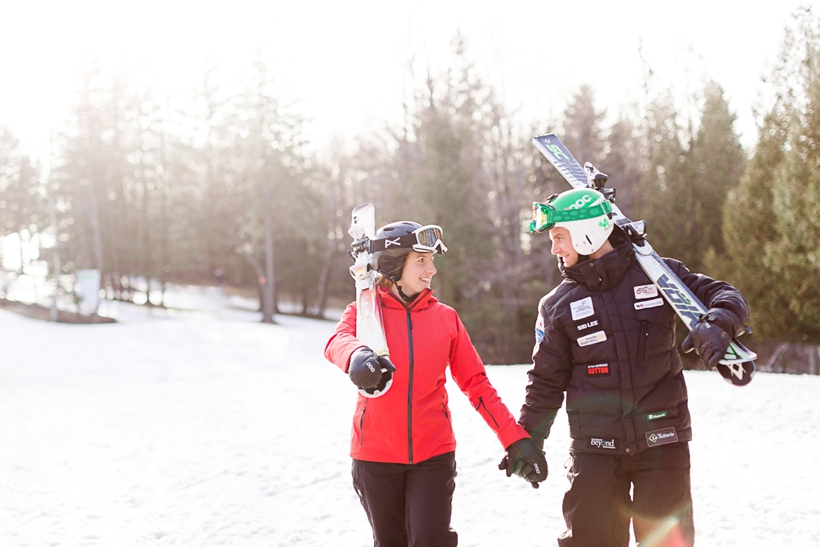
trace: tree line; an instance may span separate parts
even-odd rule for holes
[[[109,74],[92,65],[82,71],[78,98],[65,129],[56,139],[48,172],[25,155],[11,132],[0,125],[0,234],[39,235],[42,257],[48,261],[63,293],[73,291],[70,274],[85,268],[99,269],[109,298],[133,299],[135,280],[149,280],[147,302],[161,305],[167,283],[214,283],[216,271],[228,285],[257,289],[264,321],[272,323],[283,302],[296,303],[303,314],[321,317],[329,306],[340,306],[354,298],[348,258],[350,210],[360,203],[375,203],[378,224],[404,219],[443,226],[449,252],[437,261],[436,295],[458,310],[487,363],[528,362],[538,299],[561,281],[548,237],[527,234],[532,203],[569,187],[529,143],[533,135],[555,131],[580,162],[590,161],[609,176],[621,209],[632,218],[647,220],[649,239],[660,254],[681,259],[690,269],[729,280],[745,294],[752,308],[752,325],[759,340],[816,343],[820,336],[820,22],[807,8],[796,13],[767,82],[773,94],[760,112],[757,144],[745,151],[734,126],[735,117],[718,82],[707,81],[691,100],[695,111],[680,109],[672,89],[657,88],[648,69],[640,98],[612,117],[597,108],[591,86],[578,87],[559,117],[523,123],[470,63],[462,36],[454,38],[452,60],[444,71],[429,74],[404,98],[402,122],[316,152],[310,149],[296,106],[279,97],[274,71],[260,54],[241,80],[225,84],[216,65],[206,70],[191,100],[180,104],[157,97],[149,85],[128,74]]]

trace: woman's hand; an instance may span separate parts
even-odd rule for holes
[[[545,481],[548,475],[548,469],[546,460],[543,452],[531,438],[523,438],[511,444],[507,449],[507,453],[499,464],[499,470],[505,470],[508,477],[514,474],[522,477],[529,482],[535,488],[539,487],[539,483]]]
[[[388,378],[397,370],[392,363],[387,357],[378,355],[366,346],[358,349],[351,355],[348,373],[351,380],[360,390],[372,390],[384,385],[383,376],[387,374]]]

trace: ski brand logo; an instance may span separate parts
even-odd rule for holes
[[[644,285],[638,286],[633,287],[635,298],[639,300],[641,299],[654,298],[658,296],[658,291],[657,287],[653,284]]]
[[[577,343],[578,341],[579,346],[583,347],[596,344],[604,341],[607,339],[606,335],[604,331],[600,331],[578,338]]]
[[[386,239],[385,240],[385,249],[389,248],[392,245],[399,245],[400,247],[400,242],[398,237],[392,240],[388,238]]]
[[[569,160],[569,158],[558,145],[548,144],[545,146],[554,154],[557,159]]]
[[[690,328],[696,324],[699,318],[701,311],[679,287],[675,286],[675,282],[670,279],[665,273],[657,281],[657,282],[667,299],[675,308],[679,314],[689,320],[688,325]]]
[[[577,330],[580,331],[591,327],[599,325],[597,320],[594,320],[577,326]]]
[[[634,308],[637,310],[657,307],[662,306],[664,302],[663,298],[659,297],[654,299],[645,301],[639,302],[634,303]]]
[[[645,434],[648,446],[650,447],[667,444],[674,443],[678,441],[675,427],[669,427],[667,428],[651,431],[650,431]]]
[[[586,297],[584,299],[570,303],[572,318],[575,321],[588,317],[594,314],[594,310],[591,297]]]
[[[608,363],[603,364],[587,365],[587,376],[610,376],[610,371]]]
[[[646,415],[646,419],[650,421],[653,420],[663,418],[668,416],[668,411],[662,411],[658,412],[652,413],[647,413]]]
[[[590,448],[594,448],[610,450],[617,450],[617,439],[589,438],[589,444]]]

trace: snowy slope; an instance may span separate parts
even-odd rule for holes
[[[365,546],[371,531],[350,484],[348,446],[355,391],[343,373],[323,359],[322,349],[335,324],[280,315],[276,326],[258,324],[259,315],[213,291],[188,290],[177,296],[176,306],[203,310],[153,310],[108,303],[103,311],[120,319],[118,324],[82,326],[43,323],[0,311],[0,546]],[[817,469],[820,377],[759,375],[749,387],[735,389],[712,372],[687,372],[694,425],[693,484],[698,545],[820,545],[820,473]],[[551,473],[543,487],[535,491],[518,478],[507,479],[496,467],[503,450],[465,398],[451,388],[451,402],[459,448],[453,523],[464,546],[552,545],[564,526],[559,507],[566,484],[563,467],[568,447],[566,417],[560,414],[546,447]],[[527,366],[489,367],[489,376],[516,415],[523,397]]]

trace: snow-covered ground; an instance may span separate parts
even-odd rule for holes
[[[0,311],[0,546],[364,546],[371,543],[367,519],[351,487],[348,442],[356,392],[346,377],[322,357],[323,348],[334,323],[279,315],[277,326],[259,324],[259,315],[214,289],[185,289],[168,301],[179,309],[160,310],[106,302],[100,312],[117,318],[120,323],[87,326],[44,323]],[[713,372],[687,372],[695,434],[691,447],[698,546],[820,546],[820,404],[820,377],[759,374],[748,388],[734,388]],[[560,505],[566,482],[564,467],[568,443],[566,416],[560,415],[546,447],[551,473],[543,487],[535,491],[518,478],[507,479],[496,467],[503,450],[463,395],[450,393],[459,449],[453,522],[463,546],[556,545],[555,538],[563,529]],[[492,380],[515,415],[523,399],[527,365],[488,368]]]

